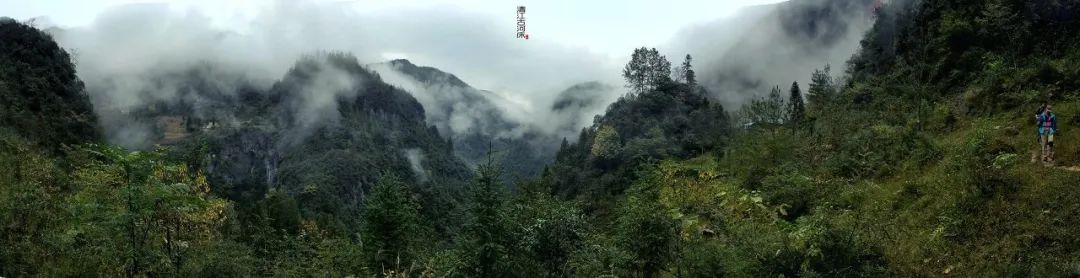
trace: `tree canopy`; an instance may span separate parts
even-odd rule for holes
[[[631,61],[624,67],[623,76],[627,82],[627,86],[634,93],[641,93],[657,89],[671,81],[671,63],[654,48],[650,49],[645,47],[635,49],[631,57]]]

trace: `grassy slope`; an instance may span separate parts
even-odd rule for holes
[[[754,134],[737,137],[723,159],[708,155],[684,161],[666,161],[656,171],[672,174],[663,187],[661,201],[682,224],[684,240],[700,246],[713,246],[730,257],[721,260],[727,273],[757,274],[784,272],[784,268],[800,274],[846,275],[844,267],[861,268],[861,274],[886,272],[901,275],[951,275],[972,276],[1031,275],[1042,276],[1080,273],[1080,239],[1074,235],[1080,224],[1080,192],[1075,188],[1080,182],[1080,173],[1059,167],[1046,167],[1028,160],[1036,148],[1030,114],[1019,111],[958,120],[953,129],[929,136],[940,156],[926,164],[914,158],[888,162],[900,166],[893,174],[875,178],[838,178],[806,158],[821,154],[809,140],[799,140],[802,135],[783,130],[764,136]],[[1079,165],[1077,132],[1064,132],[1059,136],[1058,165]],[[830,253],[819,249],[831,239],[820,235],[831,230],[851,236],[850,250]],[[1062,130],[1072,129],[1072,116],[1080,112],[1080,102],[1072,100],[1055,105]],[[747,173],[757,164],[786,169],[765,176],[761,186],[746,186]],[[784,215],[797,202],[808,202],[807,214],[786,221]],[[817,268],[813,265],[839,257],[855,257],[857,262]],[[783,254],[790,251],[799,254],[784,267]],[[719,232],[715,237],[701,234],[706,229]]]
[[[1058,25],[1055,35],[1029,37],[1037,52],[1016,51],[1018,43],[968,44],[962,36],[975,36],[992,42],[995,34],[1013,34],[991,26],[996,22],[1009,22],[992,16],[997,1],[969,1],[956,6],[944,1],[932,1],[925,15],[908,36],[899,36],[910,46],[892,64],[875,62],[884,52],[865,51],[855,58],[854,80],[844,85],[837,102],[816,108],[816,124],[796,131],[783,127],[770,130],[751,130],[733,138],[727,149],[693,159],[665,161],[654,171],[663,175],[661,204],[681,221],[683,246],[704,246],[713,256],[685,250],[671,272],[712,268],[736,276],[816,275],[837,276],[1055,276],[1080,275],[1080,238],[1075,235],[1080,224],[1080,171],[1080,132],[1080,94],[1072,81],[1079,76],[1073,65],[1080,60],[1080,49],[1070,46],[1072,25]],[[1039,100],[1052,98],[1061,131],[1057,139],[1057,168],[1029,161],[1036,150],[1033,114]],[[886,24],[879,22],[866,43],[890,45],[889,40],[872,40],[888,31]]]

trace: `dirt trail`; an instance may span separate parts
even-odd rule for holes
[[[1044,166],[1050,167],[1058,169],[1067,171],[1080,172],[1080,165],[1068,166],[1060,166],[1048,165],[1044,164]],[[1039,155],[1037,151],[1033,151],[1031,154],[1030,162],[1033,163],[1039,163],[1039,158],[1038,160]]]
[[[1080,172],[1080,166],[1072,166],[1068,167],[1062,166],[1057,166],[1059,167],[1055,167],[1055,168],[1063,170],[1076,172]]]

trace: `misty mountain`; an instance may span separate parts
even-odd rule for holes
[[[500,160],[506,161],[505,166],[510,174],[521,177],[531,177],[538,174],[542,166],[554,159],[552,153],[557,145],[558,139],[508,117],[501,103],[506,103],[498,95],[491,92],[474,88],[454,75],[432,67],[416,65],[406,59],[399,59],[367,66],[389,83],[411,93],[423,105],[428,117],[427,122],[436,127],[443,135],[452,139],[455,153],[471,165],[475,165],[486,158],[490,150]]]
[[[150,92],[141,93],[143,105],[128,105],[123,109],[102,109],[102,122],[109,137],[135,147],[159,144],[172,145],[174,153],[190,163],[204,166],[216,192],[233,200],[257,201],[270,192],[283,192],[298,199],[299,208],[308,216],[323,219],[327,225],[349,231],[357,227],[354,216],[362,206],[365,193],[384,173],[393,173],[409,183],[418,185],[423,199],[448,206],[452,197],[471,176],[471,169],[452,152],[453,146],[432,126],[427,124],[425,110],[411,94],[382,81],[378,75],[359,64],[353,56],[340,53],[324,53],[303,57],[279,80],[264,89],[238,75],[231,75],[209,64],[175,73],[166,73],[146,78]],[[437,213],[451,213],[454,208],[436,205]],[[91,95],[98,89],[110,88],[107,84],[91,88]],[[449,215],[441,221],[454,221]]]
[[[676,45],[697,57],[701,57],[698,69],[699,83],[713,93],[714,97],[729,107],[737,107],[749,99],[766,94],[773,86],[790,84],[793,80],[803,84],[809,83],[807,72],[830,65],[834,68],[841,68],[860,46],[859,42],[872,25],[875,14],[875,0],[841,1],[811,0],[799,0],[747,8],[734,18],[717,21],[685,30],[676,41]]]
[[[399,87],[411,93],[423,104],[428,116],[428,121],[445,134],[458,136],[468,134],[479,134],[495,137],[509,137],[522,126],[507,119],[504,111],[491,100],[494,96],[491,92],[480,90],[472,87],[454,75],[432,67],[418,66],[405,59],[400,59],[368,66],[389,83]]]
[[[676,70],[656,49],[638,48],[624,68],[629,92],[611,101],[616,88],[599,82],[576,83],[547,100],[515,106],[512,94],[475,88],[457,77],[505,56],[444,55],[479,65],[453,74],[401,60],[367,66],[353,55],[338,52],[272,57],[291,61],[283,67],[248,67],[190,54],[216,47],[180,49],[214,40],[200,36],[176,36],[176,30],[202,30],[205,26],[178,24],[132,32],[130,21],[114,21],[103,29],[135,39],[101,36],[105,43],[81,57],[32,25],[0,18],[0,247],[0,276],[250,277],[254,276],[439,277],[1067,277],[1080,276],[1079,197],[1080,118],[1080,1],[892,0],[880,8],[865,1],[797,0],[754,8],[740,15],[731,36],[696,37],[711,53],[698,55],[698,85],[685,70]],[[359,25],[315,24],[320,28],[268,28],[288,35],[267,37],[266,42],[353,50],[312,37],[350,37],[343,30]],[[783,98],[781,88],[729,115],[723,105],[810,76]],[[518,176],[552,158],[538,177],[514,180],[517,190],[507,190],[499,163]],[[816,69],[840,56],[848,57],[842,80]],[[1037,128],[1030,114],[1039,106],[1050,123]],[[179,55],[160,61],[138,53],[142,49]],[[412,28],[425,21],[390,13]],[[858,32],[867,16],[875,20],[869,32]],[[255,47],[238,47],[225,53],[261,52]],[[471,165],[495,150],[496,161]],[[401,29],[369,23],[389,35]],[[582,56],[558,55],[587,66]],[[307,15],[303,20],[349,18]],[[1041,145],[1030,140],[1038,129]]]
[[[709,99],[706,91],[693,89],[685,83],[668,82],[655,90],[626,94],[606,108],[603,114],[596,116],[592,125],[580,131],[576,142],[563,141],[556,155],[556,161],[545,169],[543,180],[550,182],[552,193],[591,201],[594,209],[605,209],[603,204],[614,196],[620,196],[630,183],[635,179],[638,168],[658,160],[673,158],[686,158],[701,154],[707,150],[722,147],[730,133],[728,114],[720,104]],[[597,84],[584,84],[569,92],[577,92],[585,88],[599,88]],[[563,102],[565,108],[579,100]]]
[[[608,103],[607,99],[617,88],[597,81],[592,81],[576,84],[560,92],[551,106],[552,114],[561,116],[557,134],[573,134],[579,132],[582,127],[592,124],[594,117],[603,113],[603,110]]]
[[[858,46],[857,42],[869,27],[874,0],[842,1],[803,0],[777,4],[743,37],[719,58],[723,65],[704,65],[703,84],[714,91],[727,91],[765,93],[769,87],[804,79],[805,73],[824,66],[833,61],[839,65],[854,53]],[[769,77],[791,71],[804,76],[787,80],[770,80]],[[817,62],[805,70],[801,65]]]
[[[552,106],[552,110],[557,111],[563,111],[581,109],[596,105],[600,101],[598,95],[594,94],[595,91],[604,91],[614,89],[610,86],[599,82],[593,81],[573,85],[560,93]]]
[[[149,73],[142,76],[127,77],[116,76],[88,83],[87,88],[105,132],[106,141],[135,149],[150,149],[156,144],[171,144],[179,142],[195,132],[214,127],[236,127],[253,121],[264,122],[263,116],[269,114],[265,89],[233,72],[222,70],[214,64],[204,62],[190,68]]]

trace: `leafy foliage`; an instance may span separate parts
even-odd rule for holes
[[[671,81],[671,63],[654,48],[650,49],[643,47],[635,49],[631,57],[631,61],[626,65],[623,71],[623,76],[627,82],[627,86],[634,93],[642,93],[658,89],[662,86]]]
[[[774,87],[770,92],[767,97],[752,100],[740,110],[740,118],[742,126],[762,126],[766,127],[782,125],[787,122],[791,108],[781,96],[779,87]]]
[[[131,276],[155,273],[181,273],[186,258],[192,256],[190,247],[210,244],[215,237],[224,217],[226,203],[209,195],[209,187],[202,173],[190,173],[185,165],[170,165],[162,162],[163,152],[127,152],[117,148],[91,146],[74,160],[78,165],[73,174],[75,192],[69,197],[70,211],[77,224],[65,231],[73,249],[80,249],[80,245],[103,246],[98,242],[123,243],[115,253],[88,254],[77,261],[102,273],[124,270]]]
[[[618,245],[630,254],[629,267],[637,276],[652,277],[665,270],[670,260],[675,241],[675,235],[676,223],[666,211],[658,202],[660,189],[656,186],[658,178],[654,175],[642,178],[631,189],[620,211],[616,222]]]
[[[5,251],[2,256],[4,268],[0,272],[12,274],[70,275],[88,272],[117,275],[183,275],[202,271],[211,266],[200,260],[204,256],[226,251],[220,232],[228,213],[228,203],[210,194],[206,178],[199,172],[191,172],[184,164],[174,164],[162,159],[163,152],[129,152],[113,147],[91,145],[72,150],[65,164],[73,166],[71,174],[56,167],[52,159],[28,152],[30,145],[14,137],[5,137],[3,160],[20,159],[8,165],[21,165],[5,173],[4,200],[3,215],[13,217],[4,223],[22,223],[17,226],[4,225],[8,236],[4,238]],[[220,262],[237,268],[232,273],[241,273],[252,268],[241,256],[227,262]],[[241,248],[233,254],[244,254]]]

